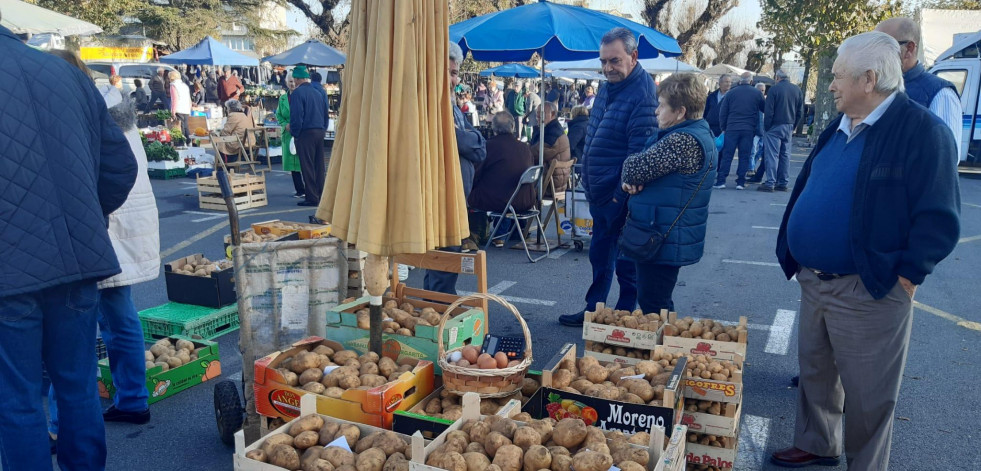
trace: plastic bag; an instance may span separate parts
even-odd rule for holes
[[[721,151],[724,145],[724,137],[725,133],[723,132],[718,136],[717,136],[715,140],[715,144],[717,148],[717,150]]]
[[[295,137],[293,137],[290,141],[289,148],[289,152],[294,155],[296,155],[297,154],[295,141],[296,141]]]

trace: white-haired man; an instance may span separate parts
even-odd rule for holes
[[[898,398],[912,324],[912,301],[916,288],[956,246],[959,234],[959,190],[954,160],[955,144],[946,126],[904,94],[898,42],[882,32],[868,32],[847,39],[839,46],[830,88],[841,115],[825,129],[798,176],[779,231],[776,254],[788,280],[795,275],[801,286],[799,345],[800,386],[793,447],[772,453],[772,461],[780,466],[837,465],[842,448],[842,411],[849,413],[844,425],[844,448],[850,469],[887,470],[895,406]]]
[[[922,63],[918,60],[919,47],[921,43],[921,30],[919,24],[908,18],[892,18],[878,23],[876,30],[890,35],[900,43],[900,54],[905,90],[910,99],[926,107],[943,121],[951,129],[957,148],[957,161],[961,159],[962,133],[962,104],[955,87],[952,83],[926,71]]]
[[[453,103],[453,117],[465,198],[469,198],[471,192],[476,166],[486,159],[486,142],[484,138],[464,116],[462,111]],[[424,278],[424,289],[455,295],[456,291],[457,273],[428,270]],[[449,62],[449,77],[450,93],[460,82],[460,66],[465,58],[459,45],[451,41],[448,48]],[[460,246],[441,248],[441,250],[458,252],[462,250]]]

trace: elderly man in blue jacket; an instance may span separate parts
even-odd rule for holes
[[[98,298],[97,282],[121,272],[107,229],[107,216],[122,205],[135,181],[138,167],[126,137],[112,119],[101,96],[88,76],[60,58],[25,46],[10,30],[0,26],[0,69],[8,73],[0,75],[0,228],[0,381],[0,459],[3,469],[52,470],[45,416],[41,400],[42,362],[59,394],[61,428],[58,443],[58,461],[61,469],[105,469],[106,446],[101,404],[97,394],[95,345]]]
[[[868,32],[847,39],[840,45],[833,69],[834,79],[829,87],[841,115],[824,130],[797,178],[778,233],[776,255],[788,280],[795,275],[802,289],[798,351],[800,371],[796,425],[792,446],[772,453],[771,460],[781,466],[837,465],[844,450],[851,470],[884,470],[888,467],[892,428],[912,329],[914,296],[918,286],[957,245],[959,234],[959,193],[953,137],[946,125],[905,94],[897,41],[883,32]]]
[[[597,303],[606,301],[615,272],[621,293],[615,309],[634,310],[637,300],[635,262],[620,258],[617,242],[626,219],[628,195],[620,187],[622,166],[628,156],[643,150],[648,139],[655,134],[656,126],[655,110],[657,106],[656,87],[654,81],[638,63],[637,42],[632,32],[624,28],[615,28],[604,35],[601,41],[600,58],[607,81],[601,88],[595,99],[588,126],[584,150],[583,179],[593,223],[593,232],[589,252],[593,275],[593,281],[586,294],[586,310],[593,311]],[[578,326],[583,324],[584,310],[576,313],[560,316],[559,320],[563,325]]]

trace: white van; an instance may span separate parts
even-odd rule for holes
[[[938,56],[937,61],[930,72],[953,83],[961,99],[963,111],[963,127],[959,171],[970,173],[981,173],[981,102],[981,52],[981,31],[973,33],[955,35],[953,46]]]

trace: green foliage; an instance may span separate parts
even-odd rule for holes
[[[147,2],[146,0],[26,0],[30,3],[68,15],[98,25],[108,33],[115,33],[123,24],[123,16],[132,13]]]
[[[186,135],[185,137],[180,127],[174,127],[169,130],[172,139],[176,141],[182,141],[186,140]]]
[[[170,119],[173,117],[170,111],[168,110],[164,110],[160,109],[162,110],[156,110],[154,114],[157,119],[161,121],[165,121]]]
[[[919,5],[923,8],[942,9],[967,10],[981,10],[981,1],[977,0],[928,0]]]
[[[148,161],[152,161],[156,162],[163,161],[171,161],[175,162],[179,161],[179,155],[175,148],[164,144],[157,141],[153,141],[144,146]]]
[[[814,59],[814,53],[826,51],[836,47],[847,37],[870,30],[880,21],[898,14],[902,6],[900,0],[840,0],[832,2],[815,2],[811,0],[761,0],[762,14],[758,27],[773,34],[773,45],[779,51],[795,50],[803,57]]]

